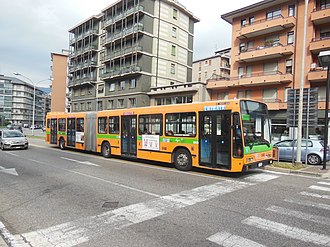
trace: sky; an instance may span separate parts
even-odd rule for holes
[[[22,74],[34,82],[43,81],[37,86],[47,86],[48,82],[43,80],[51,77],[51,52],[61,53],[62,49],[69,49],[69,37],[68,30],[93,15],[97,15],[105,8],[118,0],[29,0],[9,1],[1,0],[0,29],[0,74],[8,76],[16,76],[12,73],[17,72]],[[221,15],[260,1],[261,0],[232,0],[228,2],[224,0],[179,0],[187,9],[201,20],[195,24],[194,43],[194,60],[205,58],[214,55],[214,51],[231,47],[231,25],[221,19]]]

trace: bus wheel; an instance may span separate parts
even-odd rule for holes
[[[65,142],[64,138],[60,138],[59,145],[60,149],[64,150],[65,148]]]
[[[192,161],[191,154],[185,149],[179,149],[175,152],[174,161],[175,167],[179,170],[183,171],[187,171],[191,170],[192,166]]]
[[[104,142],[102,145],[102,147],[101,152],[103,157],[108,158],[111,156],[111,148],[109,143],[108,142]]]

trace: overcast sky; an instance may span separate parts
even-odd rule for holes
[[[14,76],[12,72],[18,72],[28,77],[34,81],[41,81],[51,76],[51,61],[50,52],[61,52],[62,49],[68,49],[68,30],[89,17],[100,13],[100,11],[115,2],[115,0],[32,0],[7,1],[2,0],[1,3],[0,26],[0,73],[9,76]],[[220,15],[254,3],[260,0],[232,0],[228,2],[225,0],[178,0],[189,10],[201,20],[195,27],[194,50],[194,60],[200,59],[205,57],[212,56],[216,50],[224,49],[231,46],[231,26],[226,22],[220,18]],[[44,86],[49,82],[42,82],[39,86]]]

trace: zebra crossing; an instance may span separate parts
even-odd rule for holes
[[[319,226],[329,229],[330,223],[330,217],[318,215],[317,213],[313,214],[307,213],[302,210],[305,207],[313,208],[313,212],[319,212],[316,210],[325,210],[326,214],[330,216],[330,182],[320,181],[308,187],[307,190],[302,191],[292,198],[283,200],[289,205],[292,204],[301,206],[301,210],[293,210],[289,208],[272,205],[264,209],[268,213],[264,215],[274,214],[275,217],[279,215],[302,221],[308,221],[314,223]],[[273,234],[295,241],[296,239],[298,246],[300,241],[309,246],[330,246],[330,234],[326,235],[323,233],[314,232],[307,229],[303,229],[292,225],[288,225],[281,222],[278,217],[276,221],[267,219],[267,217],[259,217],[253,215],[242,220],[242,228],[247,227],[253,227],[254,229]],[[207,238],[207,240],[217,245],[226,247],[233,246],[237,247],[240,246],[267,246],[267,243],[257,242],[250,237],[240,236],[232,232],[220,231]]]

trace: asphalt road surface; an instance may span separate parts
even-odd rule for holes
[[[31,144],[29,150],[0,151],[0,234],[13,246],[153,246],[330,246],[330,180],[268,172],[261,170],[252,171],[244,175],[232,175],[216,172],[204,172],[199,170],[190,172],[181,172],[168,165],[147,163],[117,159],[106,159],[98,155],[68,150],[63,151],[55,147],[45,144],[43,140],[30,139]]]

